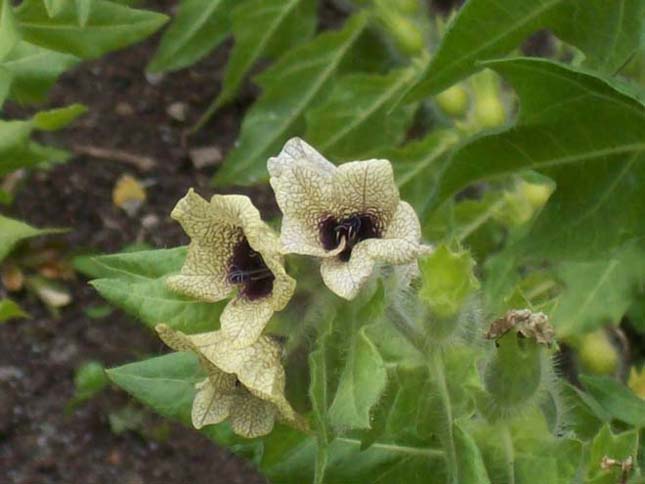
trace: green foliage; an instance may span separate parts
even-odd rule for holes
[[[351,302],[323,294],[316,281],[296,262],[299,292],[291,306],[272,320],[268,332],[285,338],[287,396],[311,426],[308,433],[279,424],[265,437],[242,441],[226,423],[204,427],[202,433],[250,460],[274,483],[408,482],[501,483],[638,482],[642,475],[643,402],[616,378],[580,375],[581,388],[563,384],[551,358],[557,348],[513,328],[485,340],[488,325],[510,308],[546,312],[553,324],[557,337],[579,350],[606,325],[617,325],[626,317],[638,329],[643,288],[645,117],[642,90],[615,73],[634,75],[624,66],[639,47],[644,33],[642,1],[469,0],[446,28],[425,16],[421,1],[342,1],[349,13],[340,29],[315,33],[315,2],[306,0],[222,2],[184,1],[149,69],[157,71],[180,69],[198,60],[231,33],[235,40],[221,90],[199,125],[223,104],[234,99],[250,70],[263,58],[273,62],[253,80],[262,90],[242,122],[239,139],[214,177],[218,185],[246,185],[266,181],[266,159],[277,154],[288,137],[301,135],[333,163],[373,157],[391,159],[401,197],[411,203],[421,218],[423,234],[437,249],[418,260],[422,278],[407,286],[398,271],[386,268]],[[83,265],[104,298],[151,326],[163,321],[190,334],[216,328],[221,306],[178,296],[166,289],[165,278],[179,270],[186,256],[184,247],[104,256]],[[113,382],[163,415],[190,425],[195,384],[205,376],[194,355],[175,353],[109,370]],[[555,59],[501,57],[516,50],[529,35],[546,27],[557,35]],[[31,125],[17,124],[7,127],[27,140]],[[612,353],[607,375],[620,368],[619,354]],[[17,71],[7,69],[0,76],[7,86]]]
[[[158,50],[148,65],[148,70],[152,72],[160,72],[177,70],[190,65],[202,58],[225,39],[230,29],[228,12],[234,4],[229,0],[181,0],[176,16],[163,36]]]
[[[3,323],[12,319],[19,318],[23,318],[28,317],[28,314],[23,311],[18,304],[11,300],[12,299],[4,298],[0,300],[0,323]]]
[[[20,221],[6,217],[0,215],[0,261],[2,261],[13,249],[17,244],[24,240],[42,235],[60,233],[64,231],[60,229],[38,229],[31,226]]]
[[[82,402],[91,398],[103,390],[109,382],[102,363],[94,361],[90,361],[83,364],[76,369],[74,377],[75,394],[72,401],[76,404]]]

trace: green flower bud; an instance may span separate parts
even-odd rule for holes
[[[503,125],[506,120],[506,112],[499,98],[491,96],[476,100],[474,115],[476,123],[477,122],[481,128],[494,128]]]
[[[465,114],[469,106],[470,100],[467,92],[461,85],[454,85],[438,94],[435,98],[438,105],[445,114],[455,117],[460,117]]]
[[[520,414],[539,402],[541,396],[547,394],[548,386],[554,381],[549,349],[553,341],[553,330],[544,314],[532,312],[528,310],[512,310],[492,324],[485,337],[496,341],[496,349],[486,365],[483,378],[485,391],[480,405],[489,420],[495,420]]]

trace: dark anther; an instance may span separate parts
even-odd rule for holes
[[[275,277],[265,263],[261,255],[251,248],[246,238],[242,238],[234,247],[233,254],[229,262],[229,266],[228,281],[232,284],[241,286],[240,290],[240,294],[250,300],[257,300],[270,294],[273,288],[273,284]]]
[[[366,239],[377,238],[381,236],[377,219],[373,215],[367,214],[353,214],[339,220],[331,216],[326,217],[319,223],[320,237],[322,245],[325,250],[332,250],[336,248],[345,240],[345,248],[339,255],[340,260],[347,262],[350,258],[353,247],[361,241]]]

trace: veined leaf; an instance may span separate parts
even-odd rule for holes
[[[190,333],[211,330],[217,327],[223,304],[206,303],[173,293],[166,286],[165,279],[170,274],[179,271],[185,259],[185,247],[117,254],[99,257],[95,260],[105,269],[100,278],[90,282],[109,302],[141,320],[151,328],[160,323],[166,323],[174,328]]]
[[[451,24],[423,79],[410,93],[409,99],[417,99],[437,93],[479,69],[478,62],[498,57],[509,52],[531,33],[544,28],[551,28],[563,39],[574,44],[584,51],[589,65],[595,67],[603,67],[610,73],[623,65],[639,46],[645,5],[639,0],[618,0],[610,2],[602,0],[538,0],[527,2],[520,0],[471,0],[464,5]]]
[[[433,202],[440,202],[468,184],[530,169],[538,171],[554,180],[557,188],[522,243],[522,252],[536,258],[547,256],[585,258],[606,252],[628,239],[645,235],[645,200],[639,192],[645,178],[645,111],[641,103],[624,88],[591,74],[545,60],[521,58],[494,62],[488,64],[509,80],[518,91],[522,108],[517,125],[508,131],[478,138],[462,147],[454,156],[442,173],[439,196]],[[609,219],[618,230],[607,230],[606,223]]]
[[[20,40],[20,33],[18,29],[17,23],[13,13],[10,0],[0,0],[0,61],[4,59]]]
[[[78,63],[79,59],[73,56],[42,48],[22,40],[0,64],[5,69],[12,73],[13,79],[10,91],[10,98],[21,103],[34,103],[43,101],[47,93],[60,74]]]
[[[230,32],[229,10],[237,3],[232,0],[181,0],[179,9],[170,26],[163,36],[158,49],[147,68],[151,72],[161,72],[178,70],[191,65],[206,55],[226,38]]]
[[[31,226],[23,222],[0,215],[0,262],[4,259],[18,243],[26,239],[42,235],[52,234],[64,232],[64,229],[39,229]]]
[[[397,145],[402,141],[414,111],[414,107],[400,105],[391,110],[393,104],[399,100],[401,93],[417,74],[415,66],[404,69],[395,70],[386,75],[366,74],[351,74],[341,78],[335,84],[331,94],[326,100],[306,113],[307,129],[306,139],[321,152],[336,160],[367,158],[370,154],[380,153],[383,148]]]
[[[216,102],[220,106],[231,100],[238,92],[240,84],[253,65],[261,58],[269,54],[276,56],[287,50],[308,39],[314,32],[316,17],[315,13],[316,0],[251,0],[236,6],[232,14],[232,26],[235,42],[227,67],[223,82],[222,90]]]
[[[24,318],[30,316],[25,312],[24,312],[20,306],[9,298],[4,298],[0,300],[0,323],[3,323],[12,319],[19,318]]]
[[[645,403],[628,388],[619,382],[609,377],[599,377],[582,375],[581,379],[584,384],[586,389],[605,411],[613,418],[637,427],[641,428],[645,427]]]
[[[152,11],[136,10],[103,0],[95,0],[89,18],[84,26],[79,25],[75,4],[71,1],[66,2],[63,9],[55,17],[50,19],[41,0],[25,0],[16,10],[16,17],[25,40],[49,49],[71,54],[86,59],[99,57],[107,52],[128,46],[145,38],[161,27],[167,20],[166,16]]]
[[[263,94],[247,114],[242,124],[241,133],[237,145],[227,158],[215,178],[216,184],[251,184],[267,178],[265,164],[268,157],[277,154],[283,144],[288,138],[302,131],[305,111],[327,87],[333,78],[339,65],[366,25],[367,16],[359,14],[348,20],[344,29],[338,32],[329,32],[320,35],[309,42],[290,51],[275,64],[256,79],[263,90]]]
[[[580,336],[608,324],[617,325],[632,303],[638,297],[637,288],[645,286],[645,250],[635,244],[630,244],[615,253],[611,258],[584,262],[565,262],[556,270],[565,285],[565,289],[558,299],[558,303],[551,317],[559,338],[568,338]]]

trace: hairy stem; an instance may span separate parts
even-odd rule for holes
[[[453,417],[452,406],[445,376],[445,368],[443,358],[443,353],[441,349],[436,349],[430,353],[429,368],[431,374],[435,377],[440,398],[443,412],[446,422],[446,431],[443,437],[450,483],[459,484],[456,449],[453,432]]]
[[[515,484],[515,479],[514,462],[515,458],[514,453],[514,448],[511,434],[508,425],[504,423],[502,430],[502,442],[504,454],[505,463],[505,467],[507,472],[507,484]]]

